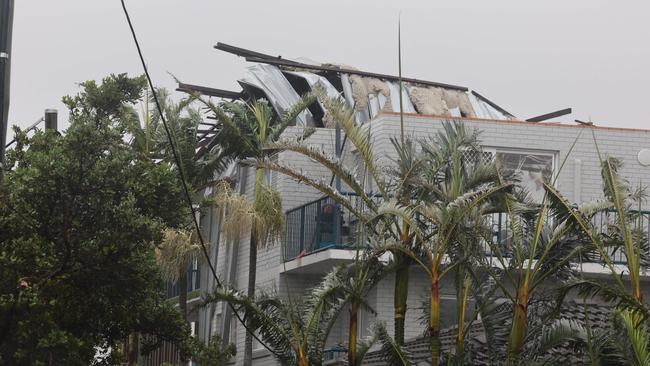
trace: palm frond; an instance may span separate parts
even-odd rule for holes
[[[301,96],[298,101],[289,108],[282,117],[278,123],[271,127],[268,137],[269,141],[275,141],[280,139],[280,135],[285,131],[287,127],[294,123],[296,118],[307,109],[307,108],[318,100],[316,96],[310,92]]]
[[[369,133],[355,123],[353,112],[347,107],[345,103],[339,100],[329,98],[321,91],[316,93],[327,110],[340,125],[347,138],[354,146],[362,159],[367,170],[374,180],[379,191],[384,198],[388,197],[380,172],[377,166],[377,161],[372,148],[371,137]]]
[[[635,365],[642,366],[650,366],[650,334],[649,329],[643,317],[639,316],[640,314],[624,310],[622,311],[617,311],[616,316],[620,321],[627,337],[630,346],[627,352],[631,351]]]
[[[201,248],[197,241],[195,236],[192,230],[168,228],[163,231],[163,240],[156,250],[156,258],[162,273],[165,278],[171,282],[175,282],[179,280],[180,271],[185,270],[193,259],[197,258]]]
[[[374,325],[374,332],[381,347],[382,358],[386,361],[387,364],[394,366],[411,366],[412,364],[410,353],[397,343],[395,341],[388,333],[383,323],[379,322]]]
[[[328,156],[323,152],[315,148],[294,140],[282,140],[277,142],[267,144],[264,148],[274,150],[291,151],[305,156],[317,162],[329,170],[337,176],[359,196],[368,207],[372,208],[376,205],[367,195],[364,190],[356,175],[335,158]]]
[[[264,160],[250,161],[252,160],[242,161],[242,164],[259,167],[275,171],[283,174],[295,180],[299,183],[303,183],[317,190],[331,198],[351,212],[355,217],[362,218],[363,216],[353,204],[347,198],[336,191],[330,186],[328,182],[313,180],[301,172],[287,166],[266,159]]]

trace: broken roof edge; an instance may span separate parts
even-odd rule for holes
[[[227,90],[214,88],[178,82],[178,86],[175,91],[178,91],[188,93],[198,93],[204,95],[223,98],[230,99],[240,99],[243,93]]]
[[[516,118],[516,116],[515,116],[492,101],[480,94],[474,90],[470,91],[473,95],[489,105],[498,111],[504,114],[504,115]]]
[[[246,61],[250,62],[263,63],[269,64],[280,67],[293,67],[299,69],[304,69],[316,71],[331,72],[345,74],[356,75],[384,80],[396,81],[400,81],[400,77],[398,76],[375,73],[329,66],[320,66],[298,63],[289,60],[281,59],[268,59],[252,57],[246,57]],[[417,84],[428,86],[432,86],[447,89],[459,90],[465,92],[470,90],[466,87],[449,84],[429,81],[405,77],[401,77],[401,81],[406,83]]]
[[[397,76],[335,67],[319,65],[312,65],[283,58],[280,56],[274,56],[234,46],[225,43],[219,42],[213,48],[236,55],[240,57],[244,57],[248,62],[265,63],[276,66],[289,67],[318,71],[335,72],[376,78],[394,81],[399,81],[401,77]],[[469,88],[461,86],[412,78],[402,77],[401,81],[411,83],[438,87],[463,91],[469,91]]]
[[[471,121],[485,123],[499,123],[522,124],[528,126],[560,127],[571,128],[591,128],[599,130],[617,131],[624,132],[637,132],[650,133],[650,129],[631,128],[621,127],[612,127],[608,126],[575,124],[564,123],[560,121],[556,122],[552,122],[548,121],[532,123],[525,120],[517,119],[505,119],[507,120],[473,117],[457,117],[451,116],[426,114],[412,113],[403,113],[404,116],[428,119],[438,119],[466,121]],[[383,116],[400,116],[399,112],[382,111],[372,119],[375,120]]]

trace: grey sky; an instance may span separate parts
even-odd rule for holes
[[[649,1],[554,0],[533,2],[516,0],[466,1],[310,1],[126,0],[155,83],[172,89],[174,84],[169,71],[185,82],[221,88],[237,88],[236,79],[243,75],[246,64],[243,60],[211,48],[218,41],[289,58],[304,57],[318,61],[343,63],[374,72],[397,74],[397,16],[402,13],[403,72],[406,76],[467,86],[478,91],[518,116],[526,118],[566,107],[573,107],[574,113],[562,120],[591,119],[598,124],[621,127],[650,128],[647,105],[650,100],[650,46]],[[45,108],[57,108],[62,112],[61,96],[77,92],[76,83],[89,79],[99,79],[111,73],[141,74],[141,67],[118,0],[17,0],[14,22],[10,123],[26,126],[41,116]]]

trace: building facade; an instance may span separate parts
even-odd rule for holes
[[[541,200],[544,194],[540,181],[551,181],[568,200],[576,204],[602,198],[602,182],[598,151],[624,160],[621,175],[634,185],[650,183],[650,131],[593,126],[587,123],[562,123],[545,121],[559,114],[550,114],[524,120],[517,118],[478,93],[463,87],[404,78],[402,89],[398,77],[368,73],[331,64],[311,65],[270,56],[218,43],[216,47],[257,62],[240,81],[242,92],[200,89],[183,83],[179,89],[221,97],[266,98],[280,116],[305,92],[316,90],[343,101],[353,110],[356,122],[368,128],[378,166],[390,166],[396,154],[390,139],[400,135],[400,104],[402,104],[404,129],[406,136],[418,140],[442,131],[444,121],[460,121],[468,128],[479,130],[484,159],[499,159],[505,167],[517,171],[533,199]],[[334,230],[322,220],[332,203],[318,191],[281,174],[268,171],[266,177],[267,183],[281,194],[287,222],[283,241],[258,250],[257,289],[276,292],[283,296],[298,296],[319,282],[334,265],[353,262],[355,249],[348,245],[356,222],[344,213],[339,227]],[[222,282],[245,292],[248,284],[249,233],[245,228],[238,239],[227,241],[221,227],[224,211],[213,208],[202,212],[201,223],[205,236],[212,244],[212,261]],[[225,341],[237,345],[236,365],[242,365],[245,331],[225,302],[197,310],[193,318],[197,335],[205,339],[216,333]],[[336,135],[334,126],[322,104],[316,103],[296,120],[296,125],[285,132],[287,138],[301,134],[306,127],[316,130],[306,141],[311,147],[335,155]],[[365,336],[373,322],[384,321],[391,334],[393,329],[393,276],[388,276],[370,292],[367,300],[377,314],[361,313],[360,336]],[[405,339],[411,339],[422,335],[426,327],[420,321],[422,304],[428,293],[429,279],[419,268],[411,267]],[[292,152],[280,152],[274,158],[278,163],[298,169],[311,178],[333,183],[332,173],[310,159]],[[346,354],[337,351],[347,343],[347,312],[343,311],[329,338],[325,361],[334,364]],[[222,175],[232,179],[239,193],[253,197],[254,169],[235,163]],[[453,317],[455,296],[452,284],[442,283],[442,326]],[[276,365],[276,360],[257,342],[253,342],[254,365]],[[360,169],[356,151],[348,145],[342,148],[341,161],[353,169]],[[216,285],[206,266],[202,264],[198,272],[201,291],[210,291]],[[601,264],[585,265],[584,270],[596,276],[606,273]],[[643,219],[647,233],[650,214],[644,214]],[[341,239],[337,240],[333,231],[339,231]],[[495,236],[501,230],[495,226]],[[645,202],[643,210],[650,209]]]

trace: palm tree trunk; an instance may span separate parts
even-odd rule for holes
[[[297,351],[297,366],[309,366],[309,363],[303,351],[301,350],[300,349],[298,353]]]
[[[393,254],[398,264],[398,268],[396,269],[394,295],[394,317],[395,335],[394,333],[395,342],[399,345],[404,345],[405,315],[406,317],[408,295],[409,275],[409,258],[403,253],[398,252]],[[409,245],[409,223],[403,222],[402,230],[400,233],[400,241],[403,246],[408,247]]]
[[[396,344],[403,345],[404,343],[405,316],[407,309],[408,290],[409,278],[409,267],[407,259],[400,253],[395,253],[396,260],[400,263],[399,267],[396,271],[395,277],[394,294],[394,322],[395,332],[394,336]]]
[[[348,347],[348,365],[353,366],[357,366],[357,349],[358,327],[358,305],[355,301],[350,304],[349,334]]]
[[[431,345],[431,357],[433,366],[437,366],[439,362],[440,351],[439,332],[440,310],[439,278],[436,266],[432,266],[431,285],[431,295],[430,310],[429,333]]]
[[[457,290],[457,320],[458,328],[456,340],[456,356],[461,358],[464,351],[465,329],[465,318],[467,307],[468,298],[470,282],[470,278],[461,265],[456,272]],[[465,278],[461,278],[462,275]]]
[[[251,228],[249,248],[249,262],[248,283],[247,296],[251,299],[255,298],[256,277],[258,242],[257,233],[258,229],[257,224],[254,219]],[[244,366],[252,366],[252,348],[253,338],[251,333],[247,331],[245,336],[244,353]],[[260,193],[261,187],[264,182],[264,170],[257,167],[256,172],[255,186],[254,193],[254,201],[257,200]],[[247,325],[250,327],[251,325],[249,320]]]
[[[525,281],[523,286],[517,291],[517,301],[514,307],[512,325],[508,347],[508,364],[514,364],[519,356],[527,330],[527,318],[528,296],[528,290],[527,281]]]
[[[251,231],[251,236],[249,246],[249,266],[248,283],[247,296],[251,299],[255,298],[256,275],[257,253],[257,240],[255,227]],[[251,333],[247,331],[245,336],[244,353],[244,366],[252,366],[252,344],[253,338]],[[247,320],[247,324],[250,328],[250,320]]]
[[[187,306],[188,278],[187,267],[183,266],[179,269],[179,277],[178,281],[179,285],[179,294],[178,298],[179,308],[184,321],[187,322]]]

